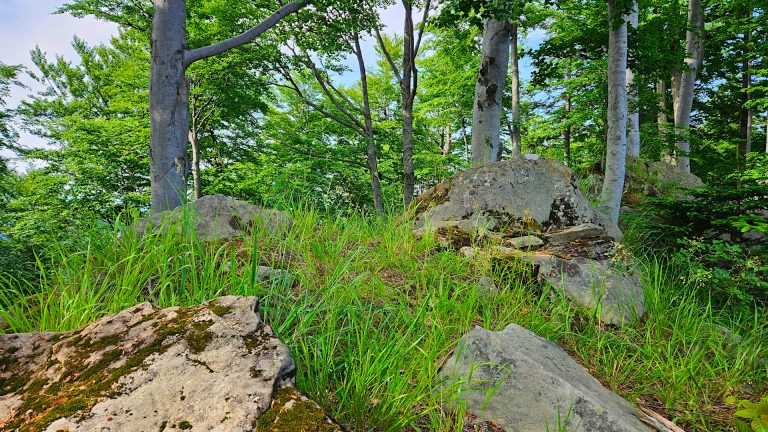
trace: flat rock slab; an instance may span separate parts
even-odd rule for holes
[[[580,257],[567,260],[552,256],[546,257],[538,256],[538,278],[563,291],[566,296],[580,306],[591,312],[596,312],[601,322],[618,326],[637,320],[644,315],[644,293],[641,279],[636,272],[621,263],[608,260],[596,260]]]
[[[516,249],[523,250],[529,250],[536,249],[544,245],[544,241],[538,237],[533,235],[526,235],[528,236],[517,237],[505,240],[506,244]]]
[[[222,195],[211,195],[202,197],[175,210],[158,213],[139,221],[130,228],[138,237],[154,230],[165,233],[170,229],[175,229],[177,233],[182,233],[186,222],[183,218],[188,218],[193,225],[198,237],[203,241],[211,241],[241,237],[245,235],[257,223],[265,227],[268,231],[277,232],[284,232],[291,228],[294,222],[291,216],[283,212],[263,209],[257,206]]]
[[[561,231],[554,232],[548,234],[547,238],[550,243],[560,244],[567,243],[582,239],[607,236],[606,235],[605,229],[598,225],[589,223],[587,224],[582,224],[567,228]]]
[[[630,403],[604,387],[562,349],[555,344],[515,324],[511,324],[502,331],[493,332],[477,327],[461,339],[453,356],[446,361],[440,373],[443,388],[462,388],[460,395],[468,410],[479,418],[494,423],[509,432],[541,432],[547,430],[565,430],[571,432],[647,432],[652,431],[638,419],[636,408]],[[558,428],[558,417],[562,423],[563,429]]]
[[[222,297],[197,307],[157,309],[146,302],[95,322],[79,331],[62,333],[37,333],[0,335],[0,430],[45,431],[152,431],[167,430],[220,431],[249,431],[254,429],[259,417],[269,409],[275,391],[292,384],[295,368],[288,349],[257,316],[255,298],[239,297]]]
[[[557,161],[541,158],[516,157],[507,160],[466,170],[424,192],[416,200],[417,207],[416,234],[448,226],[456,227],[465,231],[469,228],[503,231],[512,236],[524,235],[534,231],[546,232],[588,223],[602,226],[608,236],[620,241],[622,236],[618,227],[592,207],[580,191],[577,179],[568,167]]]

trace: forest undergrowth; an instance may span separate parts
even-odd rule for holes
[[[299,206],[291,212],[297,222],[288,233],[275,233],[257,225],[250,239],[200,243],[187,217],[181,234],[156,234],[138,238],[120,224],[113,228],[97,224],[82,233],[84,246],[75,252],[53,243],[38,261],[40,277],[22,281],[7,275],[0,277],[0,314],[14,332],[72,330],[136,304],[150,300],[159,307],[194,305],[222,295],[259,296],[262,316],[288,346],[297,365],[297,387],[317,400],[333,418],[352,431],[461,431],[464,427],[464,410],[448,410],[446,402],[455,399],[461,383],[441,389],[437,382],[439,367],[455,347],[458,339],[476,325],[497,331],[514,322],[560,344],[607,387],[630,400],[664,415],[690,431],[731,431],[734,408],[725,402],[728,397],[753,400],[768,391],[768,348],[766,311],[759,308],[748,313],[718,312],[687,285],[686,266],[670,264],[664,257],[646,253],[638,264],[644,277],[646,317],[619,329],[601,325],[595,317],[577,310],[558,293],[536,283],[524,263],[471,258],[440,248],[433,237],[413,238],[411,223],[399,218],[377,219],[361,215],[330,216]],[[264,284],[255,282],[259,264],[287,270],[294,276]],[[497,289],[484,291],[477,284],[482,276],[490,276]],[[723,328],[742,338],[737,344]]]

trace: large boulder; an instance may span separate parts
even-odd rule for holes
[[[153,228],[166,232],[170,228],[175,228],[178,233],[182,232],[185,224],[185,218],[191,221],[199,238],[203,241],[210,241],[240,237],[246,234],[257,222],[270,231],[285,231],[291,228],[293,221],[290,215],[280,211],[263,209],[257,206],[222,195],[205,196],[174,210],[158,213],[137,222],[132,228],[135,234],[141,235]]]
[[[464,171],[424,192],[416,199],[418,212],[416,223],[417,233],[448,227],[456,227],[465,231],[470,227],[517,236],[527,234],[531,231],[546,232],[564,229],[572,226],[589,223],[601,226],[609,236],[617,240],[621,240],[621,232],[617,226],[591,206],[579,189],[578,180],[570,169],[562,163],[532,155],[526,155]]]
[[[256,298],[222,297],[197,307],[157,309],[146,302],[100,320],[79,331],[59,333],[0,334],[0,430],[87,431],[157,431],[161,430],[226,431],[254,431],[261,416],[268,412],[276,392],[292,385],[295,368],[288,349],[258,317]],[[283,418],[291,407],[301,408],[300,417],[313,419],[314,425],[305,430],[332,431],[340,430],[328,420],[318,406],[305,398],[291,397],[296,401],[279,406]]]
[[[493,332],[477,327],[461,339],[455,352],[442,367],[440,374],[444,388],[456,392],[466,404],[467,410],[484,420],[494,423],[510,432],[541,432],[545,430],[559,430],[589,432],[647,432],[652,431],[638,419],[637,410],[632,404],[605,388],[562,349],[555,344],[515,324],[511,324],[502,331]]]

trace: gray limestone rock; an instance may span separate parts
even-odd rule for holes
[[[565,430],[571,432],[651,432],[636,416],[636,407],[604,387],[562,349],[555,344],[515,324],[511,324],[502,331],[493,332],[477,327],[461,339],[453,356],[446,361],[440,373],[443,389],[452,389],[451,394],[461,387],[460,397],[466,404],[468,410],[481,419],[492,422],[510,432],[541,432],[547,430]],[[563,429],[558,428],[558,414],[562,424]]]
[[[601,321],[608,324],[619,326],[642,317],[644,313],[644,293],[641,279],[636,272],[620,263],[609,260],[596,260],[580,257],[568,260],[551,256],[545,259],[539,259],[538,278],[558,289],[562,289],[566,297],[591,312],[596,311]]]
[[[589,223],[587,224],[582,224],[567,228],[560,231],[549,233],[547,238],[550,243],[562,244],[571,242],[582,239],[605,236],[605,229],[598,225]]]
[[[572,171],[566,166],[559,162],[542,158],[515,157],[504,161],[466,170],[439,184],[425,192],[417,198],[416,230],[434,229],[449,223],[456,226],[466,221],[482,221],[490,231],[511,230],[548,232],[586,223],[596,224],[604,228],[608,236],[618,240],[623,236],[617,226],[596,210],[592,208],[579,189],[578,182]]]
[[[295,368],[288,349],[257,316],[255,297],[222,297],[197,307],[157,309],[146,302],[95,322],[79,331],[60,333],[0,334],[0,430],[89,431],[150,431],[187,429],[205,431],[250,431],[272,404],[274,391],[293,384]]]
[[[201,241],[209,241],[241,237],[257,223],[262,224],[268,231],[279,232],[286,231],[292,227],[294,221],[288,214],[279,211],[262,209],[257,206],[222,195],[209,195],[171,211],[162,212],[141,220],[130,228],[136,235],[140,236],[153,229],[158,229],[162,232],[167,232],[171,227],[179,233],[183,231],[186,216],[194,223],[194,228]]]
[[[517,237],[506,240],[506,244],[510,245],[516,249],[523,250],[532,250],[537,249],[544,245],[544,241],[538,237],[533,235],[526,235],[528,236]]]

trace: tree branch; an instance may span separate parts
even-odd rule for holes
[[[217,55],[236,47],[241,46],[251,41],[273,27],[280,21],[287,16],[298,11],[308,4],[306,1],[293,1],[279,9],[270,16],[257,25],[238,35],[211,45],[190,50],[186,50],[184,54],[184,67],[187,67],[196,61]]]
[[[397,66],[392,59],[391,55],[386,47],[378,27],[376,29],[376,34],[377,40],[381,49],[395,76],[398,82],[402,83],[402,76]]]

